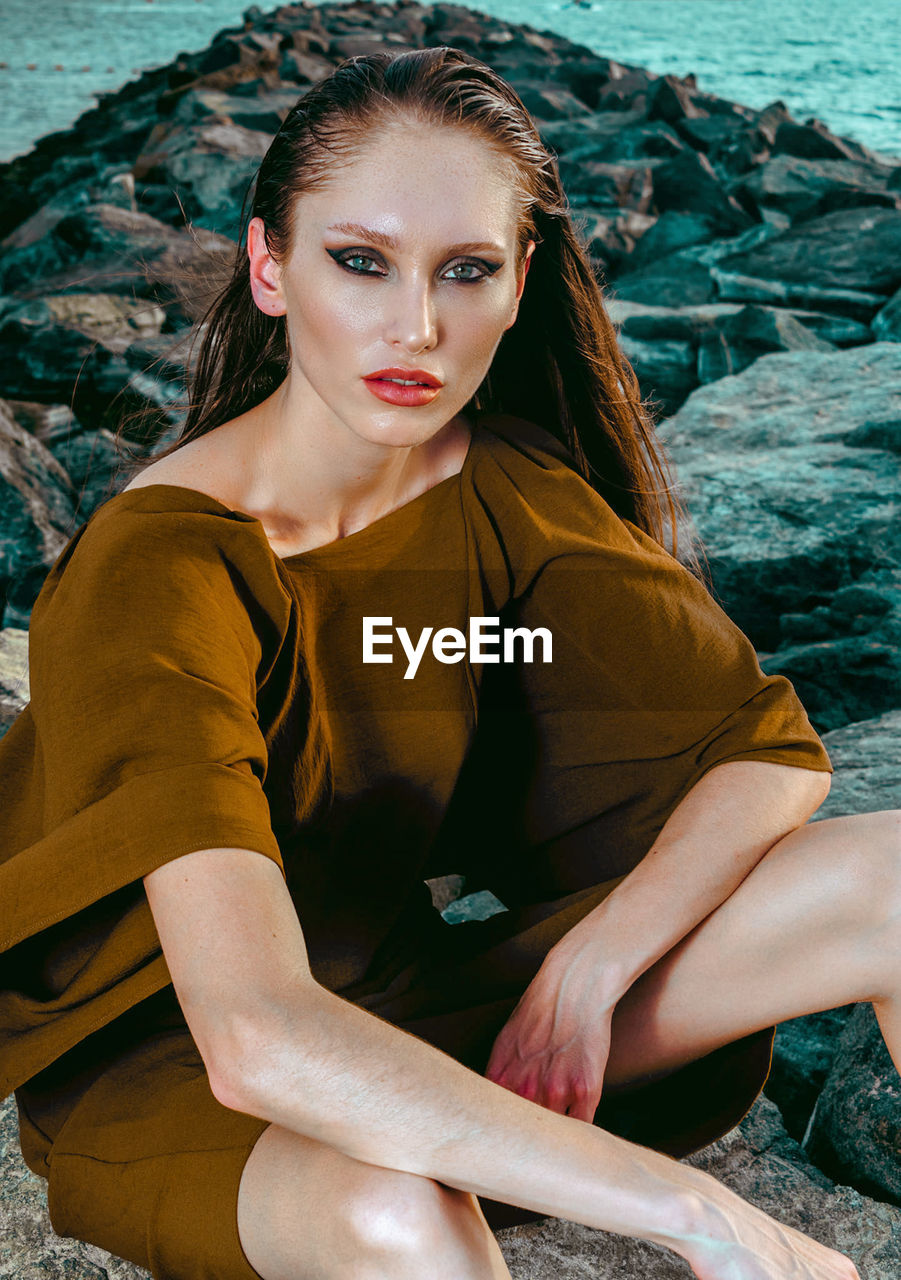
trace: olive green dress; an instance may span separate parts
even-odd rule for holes
[[[831,772],[830,760],[787,679],[762,673],[751,644],[689,571],[607,504],[577,473],[566,449],[544,427],[506,415],[481,415],[461,471],[359,531],[309,552],[277,558],[259,521],[192,489],[158,483],[115,495],[74,534],[49,573],[33,610],[29,646],[32,699],[0,742],[0,1094],[17,1093],[24,1158],[47,1179],[51,1219],[57,1232],[92,1241],[169,1279],[255,1276],[237,1238],[236,1205],[241,1168],[266,1122],[218,1104],[175,997],[141,879],[157,866],[197,849],[236,845],[277,862],[297,909],[314,976],[328,988],[483,1071],[494,1039],[550,947],[635,867],[678,802],[711,766],[744,758]],[[767,1071],[773,1035],[766,1031],[717,1052],[660,1082],[602,1102],[595,1122],[677,1155],[729,1129],[755,1098]],[[412,679],[396,629],[454,628],[466,634],[474,616],[552,633],[552,658],[488,663],[461,652],[443,662],[427,647]],[[487,920],[451,926],[434,910],[426,877],[464,872],[468,888],[491,888],[509,909]],[[363,663],[363,618],[394,634],[392,662]],[[537,1216],[484,1202],[495,1225]]]

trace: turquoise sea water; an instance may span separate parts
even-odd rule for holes
[[[901,156],[901,4],[894,0],[673,0],[490,0],[466,6],[564,35],[610,57],[659,72],[695,73],[702,89],[758,108],[780,98],[798,120],[816,116],[833,129],[890,156]],[[248,0],[4,0],[0,22],[0,121],[0,160],[28,151],[38,136],[69,126],[82,111],[93,105],[93,92],[118,88],[141,70],[169,62],[179,51],[204,48],[221,27],[239,25]]]

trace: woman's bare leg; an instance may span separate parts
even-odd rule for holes
[[[510,1273],[476,1197],[421,1176],[365,1164],[322,1143],[271,1123],[255,1144],[243,1171],[238,1196],[238,1225],[241,1244],[251,1264],[265,1280],[436,1280],[509,1280]]]
[[[859,1001],[872,1001],[892,1059],[901,1070],[901,810],[827,819],[800,827],[776,843],[734,893],[631,986],[614,1013],[606,1084],[612,1088],[666,1072],[746,1034],[796,1016]]]

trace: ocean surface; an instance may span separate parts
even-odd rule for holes
[[[702,90],[758,108],[780,98],[799,121],[816,116],[838,134],[848,136],[889,157],[901,157],[901,5],[898,0],[490,0],[466,7],[561,34],[604,55],[660,73],[695,74]],[[240,26],[248,0],[4,0],[0,17],[0,161],[27,152],[40,136],[66,127],[94,103],[93,93],[118,88],[145,69],[170,62],[179,52],[203,49],[220,28]]]

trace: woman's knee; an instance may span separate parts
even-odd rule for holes
[[[482,1260],[498,1250],[475,1197],[422,1176],[363,1163],[315,1141],[271,1125],[255,1148],[242,1179],[238,1210],[239,1231],[246,1256],[264,1280],[409,1280],[427,1275],[444,1276],[441,1266],[448,1262],[447,1276],[459,1280],[509,1274],[505,1271],[489,1269]]]
[[[468,1235],[473,1245],[480,1218],[475,1197],[425,1177],[389,1170],[373,1168],[372,1174],[358,1182],[339,1210],[341,1226],[359,1264],[359,1268],[346,1273],[356,1280],[375,1280],[380,1276],[415,1277],[440,1274],[439,1260],[446,1255],[449,1248],[458,1248]]]
[[[901,810],[891,809],[857,815],[847,821],[853,824],[854,844],[853,861],[861,870],[860,878],[861,886],[875,916],[876,925],[901,926]]]
[[[859,913],[861,921],[873,926],[901,912],[901,810],[891,809],[817,820],[794,829],[772,846],[762,861],[777,867],[784,857],[793,861],[798,854],[815,858],[815,865],[809,870],[824,893],[841,898],[849,921]]]

